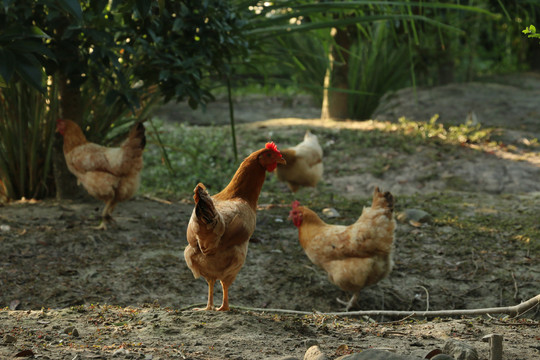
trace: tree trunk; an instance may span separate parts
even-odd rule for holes
[[[323,95],[323,103],[321,113],[322,120],[329,119],[343,120],[349,118],[348,109],[348,93],[337,90],[338,89],[348,90],[349,55],[348,54],[351,44],[351,37],[347,29],[338,29],[334,28],[331,33],[336,45],[332,46],[329,56],[330,63],[330,67],[325,76],[324,85],[325,89]]]
[[[68,170],[63,153],[63,140],[61,135],[57,133],[53,148],[53,171],[56,187],[56,197],[58,200],[67,199],[77,199],[85,196],[85,192],[83,188],[78,186],[76,177]],[[72,120],[80,124],[82,120],[81,94],[79,85],[72,85],[66,74],[59,74],[58,79],[59,83],[60,103],[61,114],[62,118]]]

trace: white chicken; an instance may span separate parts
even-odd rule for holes
[[[292,192],[298,191],[300,187],[315,187],[323,175],[323,164],[322,159],[323,155],[323,151],[318,141],[317,136],[313,134],[308,130],[305,134],[303,141],[296,146],[282,150],[281,152],[287,164],[278,164],[277,171],[277,176],[279,180],[287,183]]]

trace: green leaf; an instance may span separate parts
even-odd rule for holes
[[[12,27],[10,28],[2,31],[0,35],[0,42],[3,42],[14,41],[18,39],[21,39],[25,37],[23,32],[20,27]]]
[[[43,86],[43,73],[40,65],[33,55],[20,56],[16,65],[16,71],[21,77],[25,81],[33,87],[44,93],[45,90]]]
[[[62,9],[66,11],[76,18],[77,20],[81,21],[82,19],[82,10],[79,1],[75,0],[58,0],[59,4],[61,5]]]
[[[30,33],[34,36],[32,37],[45,38],[50,38],[50,36],[43,31],[43,30],[36,26],[32,26],[30,29]]]
[[[15,58],[13,54],[8,50],[0,49],[0,75],[6,83],[9,82],[13,74],[15,67]]]
[[[536,29],[534,25],[530,25],[530,26],[525,28],[522,32],[525,34],[534,34],[536,33]]]
[[[136,0],[137,9],[141,17],[144,18],[147,16],[150,10],[151,6],[151,1],[147,0]]]
[[[108,92],[105,97],[105,104],[112,106],[117,100],[117,99],[121,97],[121,95],[118,91],[114,90],[112,90]]]
[[[15,54],[20,53],[32,53],[46,56],[49,58],[54,59],[56,58],[53,52],[46,46],[41,42],[33,40],[23,40],[12,43],[9,47]]]

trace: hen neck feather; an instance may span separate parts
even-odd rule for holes
[[[88,143],[88,142],[82,131],[79,126],[74,123],[72,124],[67,124],[66,129],[64,135],[64,143],[63,147],[64,153],[68,153],[76,147]]]
[[[316,213],[311,210],[306,208],[303,212],[302,223],[298,230],[299,230],[299,239],[301,246],[307,245],[314,236],[321,233],[321,228],[328,226]]]
[[[240,198],[248,202],[248,203],[255,211],[258,200],[266,175],[266,170],[259,162],[258,155],[265,150],[261,150],[251,154],[242,162],[228,185],[219,193],[214,196],[215,199],[220,200],[228,200],[236,198]]]

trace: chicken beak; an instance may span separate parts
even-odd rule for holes
[[[283,157],[278,159],[277,158],[277,163],[279,164],[286,165],[286,161]]]

